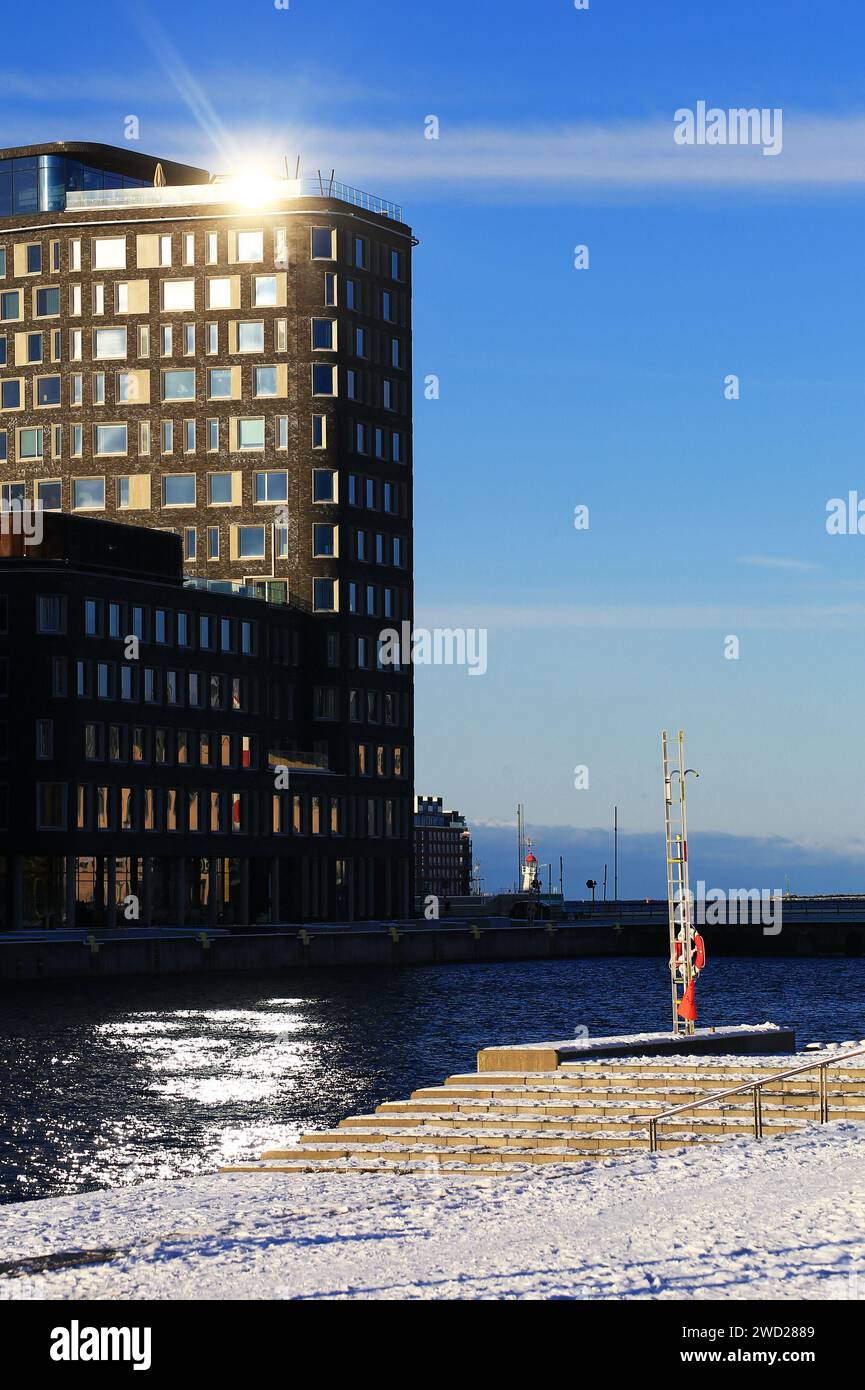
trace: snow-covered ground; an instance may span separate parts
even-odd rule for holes
[[[226,1175],[139,1186],[0,1208],[0,1297],[5,1299],[80,1298],[290,1298],[479,1299],[568,1297],[582,1299],[649,1298],[865,1299],[865,1124],[835,1122],[783,1140],[732,1140],[716,1145],[540,1172],[524,1178],[475,1180],[365,1175]]]

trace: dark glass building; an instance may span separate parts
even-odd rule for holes
[[[206,171],[140,154],[134,151],[96,144],[71,142],[0,150],[0,217],[65,210],[69,192],[100,191],[153,186],[159,168],[165,180],[177,184],[206,182],[208,178]]]
[[[471,835],[461,812],[444,810],[442,798],[418,796],[414,803],[415,871],[415,890],[423,905],[423,899],[431,895],[443,900],[453,897],[467,896],[472,892],[473,853]]]
[[[169,533],[47,513],[29,519],[40,529],[27,536],[14,513],[5,513],[0,545],[0,930],[35,926],[222,925],[340,920],[401,914],[410,868],[399,850],[411,827],[401,824],[399,800],[329,764],[317,738],[312,672],[322,663],[324,637],[312,616],[241,593],[221,593],[183,581],[180,540]]]

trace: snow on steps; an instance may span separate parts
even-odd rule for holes
[[[260,1162],[227,1166],[226,1172],[295,1173],[328,1172],[444,1173],[471,1178],[527,1173],[542,1165],[546,1174],[647,1151],[649,1116],[797,1065],[794,1058],[767,1065],[764,1057],[758,1065],[739,1058],[732,1064],[693,1065],[683,1060],[635,1064],[611,1059],[601,1064],[565,1064],[551,1072],[491,1072],[449,1076],[441,1086],[420,1088],[406,1100],[384,1102],[373,1115],[348,1116],[336,1130],[303,1135],[295,1147],[264,1152]],[[753,1134],[752,1098],[747,1092],[661,1122],[658,1149],[669,1150],[692,1144],[716,1144],[728,1137]],[[819,1087],[817,1070],[764,1087],[762,1110],[764,1135],[777,1137],[801,1132],[819,1119]],[[829,1119],[865,1120],[865,1065],[836,1066],[828,1075]]]

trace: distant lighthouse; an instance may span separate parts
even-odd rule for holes
[[[538,862],[535,857],[530,847],[522,868],[522,873],[521,892],[533,892],[537,891],[538,885]]]

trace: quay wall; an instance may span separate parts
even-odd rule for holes
[[[367,926],[258,929],[236,932],[179,932],[134,929],[94,935],[35,932],[0,939],[0,984],[48,979],[296,969],[404,966],[628,956],[667,956],[666,924],[510,924],[486,920],[482,923],[452,921],[443,926],[415,922]],[[764,935],[761,926],[724,927],[706,931],[709,956],[865,956],[865,922],[833,922],[785,924],[779,936]]]

